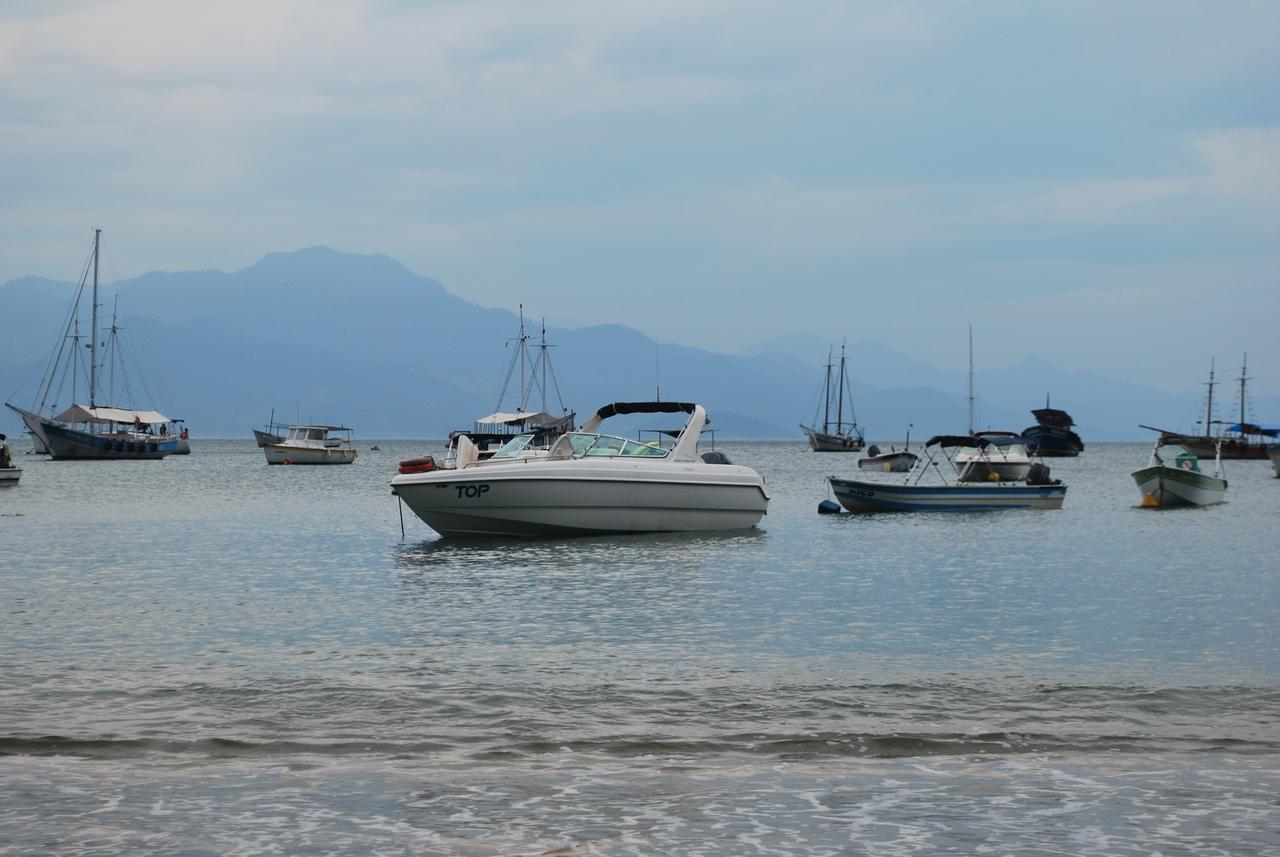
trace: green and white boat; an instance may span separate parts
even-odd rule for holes
[[[1158,440],[1152,450],[1151,460],[1147,467],[1134,471],[1132,475],[1142,496],[1141,506],[1145,508],[1162,508],[1174,506],[1204,506],[1222,502],[1229,484],[1222,476],[1220,451],[1216,458],[1214,474],[1210,475],[1200,472],[1198,459],[1195,454],[1188,452],[1178,454],[1173,465],[1167,465],[1159,455],[1161,444]]]

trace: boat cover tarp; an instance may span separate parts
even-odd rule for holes
[[[561,422],[559,418],[545,412],[524,412],[499,412],[477,419],[476,423],[482,425],[514,425],[521,424],[550,427],[554,426]]]
[[[134,410],[104,406],[91,407],[74,404],[53,418],[58,421],[70,423],[97,422],[111,422],[123,424],[132,424],[139,422],[146,424],[174,422],[170,418],[156,411],[144,410]]]
[[[1263,435],[1270,437],[1276,437],[1280,436],[1280,425],[1273,424],[1236,423],[1225,428],[1228,432]]]
[[[946,448],[958,447],[969,448],[983,448],[996,445],[985,438],[966,435],[941,435],[930,438],[924,446],[936,446]]]

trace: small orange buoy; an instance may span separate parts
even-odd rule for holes
[[[1159,508],[1160,504],[1154,493],[1148,493],[1144,495],[1140,505],[1143,508]]]
[[[286,459],[283,459],[282,463],[286,465],[290,465],[294,462],[289,458],[284,458]]]

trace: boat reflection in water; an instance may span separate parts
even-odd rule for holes
[[[748,529],[768,511],[763,478],[750,467],[733,465],[719,452],[697,453],[697,443],[708,418],[702,406],[688,402],[630,402],[605,405],[578,431],[565,434],[548,450],[528,450],[526,436],[515,438],[489,459],[480,461],[473,446],[464,445],[454,468],[438,469],[424,459],[406,463],[391,483],[392,490],[428,526],[445,536],[541,536]],[[596,432],[603,421],[618,414],[686,413],[689,418],[669,447]]]

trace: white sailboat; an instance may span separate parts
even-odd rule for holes
[[[111,367],[111,382],[107,402],[115,396],[115,368],[120,359],[118,340],[119,328],[113,316],[108,342],[100,343],[98,338],[100,229],[95,229],[90,263],[86,265],[62,334],[60,347],[47,368],[37,402],[27,409],[6,401],[9,407],[21,416],[37,445],[54,459],[158,459],[177,452],[180,438],[179,422],[154,410],[119,407],[100,402],[99,374],[104,367],[99,351]],[[92,271],[92,309],[87,372],[81,372],[82,344],[79,331],[78,308]],[[69,373],[72,404],[57,414],[45,413],[54,407],[53,401]],[[87,404],[74,403],[80,374],[87,375]]]
[[[856,452],[862,450],[865,442],[863,433],[858,427],[853,412],[853,406],[846,369],[845,345],[842,343],[837,375],[833,385],[832,371],[834,367],[829,351],[822,397],[819,406],[822,412],[822,425],[818,429],[816,412],[811,426],[800,425],[815,452]],[[850,421],[844,421],[845,396],[849,398]],[[831,420],[832,400],[834,396],[835,402],[835,421]]]

